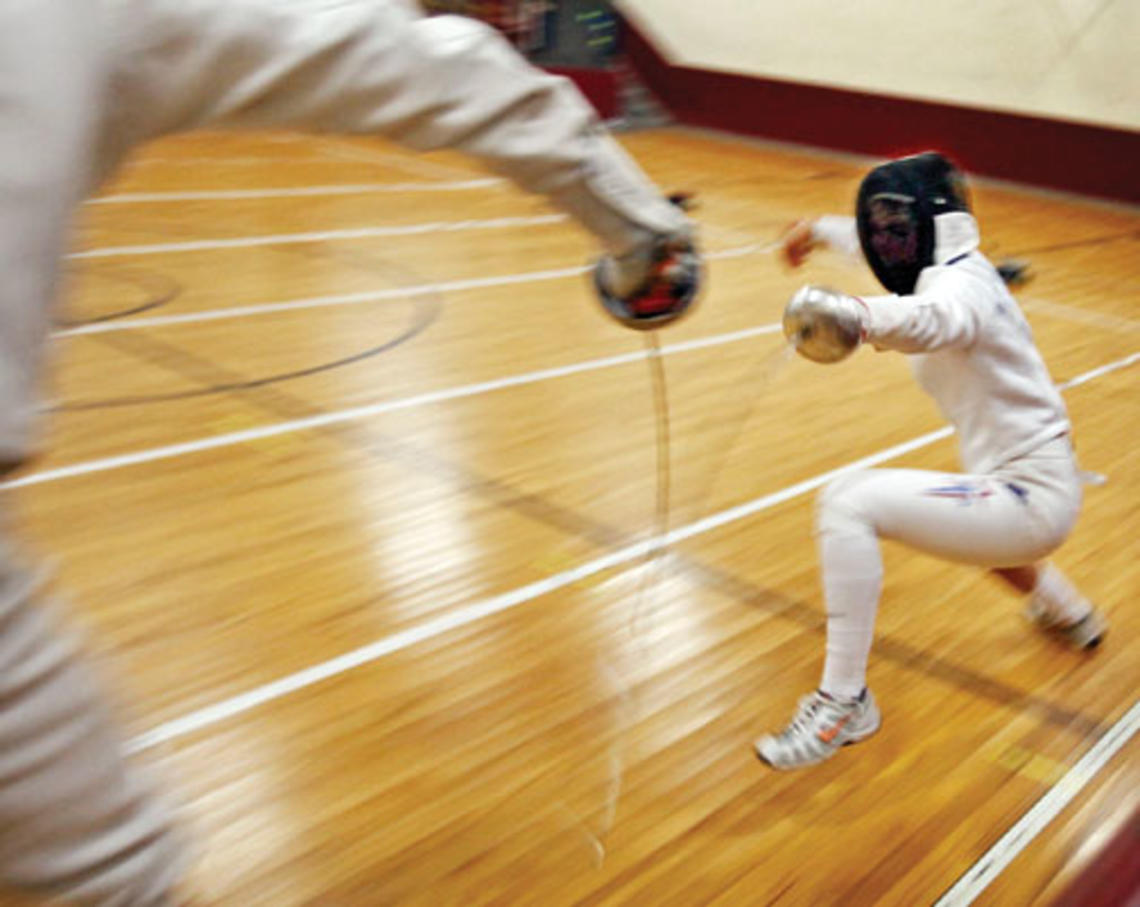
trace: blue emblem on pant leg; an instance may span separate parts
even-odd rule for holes
[[[1029,491],[1025,487],[1010,482],[1005,483],[1005,487],[1024,504],[1027,504],[1029,496]]]
[[[968,506],[976,501],[985,499],[993,495],[993,489],[987,485],[959,482],[930,488],[924,491],[923,495],[954,499],[960,501],[963,506]]]

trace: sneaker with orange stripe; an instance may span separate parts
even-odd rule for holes
[[[766,735],[756,742],[755,749],[759,758],[773,768],[792,769],[819,763],[830,757],[841,747],[866,739],[877,731],[881,722],[880,712],[869,689],[865,689],[858,699],[838,700],[818,691],[801,698],[797,713],[787,728],[777,735]]]

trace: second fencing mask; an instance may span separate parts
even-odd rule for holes
[[[935,217],[952,212],[970,212],[964,177],[949,160],[935,152],[926,152],[885,163],[871,170],[861,183],[857,196],[856,213],[858,232],[863,253],[876,276],[888,291],[901,295],[912,294],[922,269],[935,263]]]

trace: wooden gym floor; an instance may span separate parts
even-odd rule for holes
[[[11,484],[28,536],[58,565],[59,583],[103,668],[136,750],[180,802],[198,850],[191,882],[204,903],[228,905],[533,904],[889,904],[970,903],[958,879],[988,882],[978,904],[1048,904],[1140,801],[1140,610],[1140,456],[1138,211],[1007,187],[974,185],[986,252],[1029,259],[1037,278],[1020,295],[1056,380],[1086,379],[1066,391],[1084,468],[1106,474],[1056,561],[1108,612],[1113,632],[1092,657],[1071,653],[1027,627],[1016,599],[978,572],[891,547],[869,679],[885,712],[882,732],[812,771],[772,773],[752,756],[753,737],[782,725],[818,678],[824,634],[811,525],[813,491],[833,472],[861,460],[954,470],[954,445],[900,356],[863,351],[839,367],[789,359],[775,325],[786,299],[803,281],[874,291],[868,272],[825,256],[787,274],[770,251],[782,226],[797,216],[848,210],[862,162],[675,129],[622,137],[660,186],[698,191],[711,279],[698,312],[663,334],[671,423],[671,528],[688,530],[654,569],[638,556],[656,523],[656,420],[643,340],[602,315],[580,271],[595,247],[577,227],[457,155],[415,156],[373,141],[283,136],[192,136],[151,146],[81,217],[66,312],[56,335],[44,455]],[[1008,847],[997,842],[1039,801],[1087,781],[1073,801]],[[1094,765],[1097,741],[1128,741]]]

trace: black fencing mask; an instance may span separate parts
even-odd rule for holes
[[[934,263],[935,243],[935,216],[950,212],[970,212],[964,177],[949,160],[935,152],[926,152],[886,163],[870,171],[859,187],[856,206],[858,232],[863,253],[876,276],[886,289],[895,294],[903,295],[912,294],[921,271]]]

